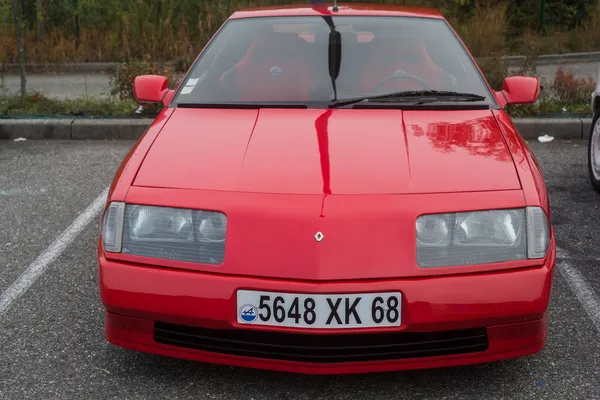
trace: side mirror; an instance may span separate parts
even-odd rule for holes
[[[135,78],[134,83],[134,94],[137,101],[141,103],[158,103],[163,102],[168,98],[170,102],[171,96],[166,96],[171,92],[168,88],[168,80],[166,77],[155,75],[143,75]]]
[[[503,83],[503,90],[500,92],[496,92],[496,98],[500,100],[500,104],[503,106],[507,104],[527,104],[536,102],[539,94],[539,83],[538,79],[534,77],[515,76],[506,78]]]

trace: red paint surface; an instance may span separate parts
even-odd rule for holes
[[[324,188],[334,194],[406,194],[467,192],[497,190],[520,190],[521,186],[501,131],[490,110],[465,111],[337,110],[299,109],[227,110],[193,109],[175,109],[173,115],[147,156],[135,180],[135,186],[283,194],[327,194]]]
[[[504,110],[494,112],[498,125],[502,131],[505,139],[508,146],[523,189],[523,194],[527,206],[541,206],[545,211],[548,216],[550,216],[549,200],[545,182],[538,164],[533,153],[527,143],[519,133],[508,115]]]
[[[533,103],[537,100],[539,92],[539,82],[536,77],[512,76],[505,79],[503,83],[503,90],[502,92],[507,101],[507,104],[524,104]]]
[[[310,6],[311,5],[301,6],[297,5],[269,7],[253,9],[235,12],[230,19],[258,17],[265,17],[306,16],[335,15],[364,16],[403,16],[414,17],[443,18],[439,11],[431,8],[392,5],[374,4],[350,5],[347,4],[343,5],[339,5],[339,11],[333,13],[331,6],[316,5]]]
[[[323,183],[323,194],[327,195],[332,194],[331,187],[331,173],[330,168],[331,168],[329,148],[329,119],[333,112],[329,110],[319,116],[315,122],[315,126],[318,139],[320,159]]]
[[[122,254],[107,254],[110,258],[123,261],[148,263],[167,267],[224,274],[319,281],[429,276],[510,269],[542,265],[543,260],[527,260],[493,264],[438,268],[419,268],[416,264],[415,222],[419,215],[434,213],[525,207],[521,190],[491,192],[393,196],[389,195],[329,195],[323,203],[323,195],[280,195],[209,191],[142,188],[133,186],[129,191],[126,199],[128,203],[199,209],[218,210],[228,215],[227,239],[224,264],[216,266],[168,260],[157,260]],[[318,244],[313,237],[318,230],[326,234],[326,240]]]
[[[399,291],[403,294],[402,317],[403,325],[398,328],[377,328],[353,330],[357,332],[364,331],[408,330],[417,331],[463,329],[489,325],[508,324],[541,318],[546,309],[556,257],[550,256],[541,266],[500,272],[463,274],[459,276],[440,276],[409,279],[382,279],[318,282],[271,278],[267,279],[244,276],[228,276],[190,271],[180,271],[143,264],[137,265],[106,259],[100,250],[99,258],[102,264],[100,272],[102,301],[109,311],[136,317],[148,317],[167,322],[205,326],[211,328],[237,328],[235,293],[239,289],[319,294],[336,293],[384,292]],[[299,331],[291,328],[250,327],[244,326],[248,329],[267,329]]]
[[[546,259],[429,269],[416,266],[415,221],[421,214],[541,206],[550,215],[547,191],[536,159],[504,110],[439,111],[278,109],[247,110],[183,109],[165,109],[126,157],[111,186],[109,201],[223,211],[228,217],[227,240],[223,265],[205,265],[98,252],[101,297],[106,309],[106,336],[111,343],[138,350],[208,362],[307,373],[353,373],[436,367],[493,361],[535,353],[543,348],[546,338],[546,316],[555,265],[554,235]],[[153,320],[221,329],[279,329],[237,326],[235,292],[240,289],[306,293],[345,293],[399,291],[403,293],[402,327],[381,329],[425,332],[486,326],[491,346],[481,353],[398,361],[318,365],[222,355],[159,345],[153,341]],[[442,17],[431,10],[387,6],[341,7],[338,15],[373,15]],[[234,18],[332,13],[329,8],[294,7],[235,13]],[[320,230],[326,238],[318,244],[313,237]],[[513,95],[523,89],[511,87]],[[312,330],[316,336],[328,333]]]
[[[168,92],[168,81],[166,77],[154,75],[137,76],[134,81],[134,94],[137,101],[143,103],[160,103]]]
[[[542,267],[509,272],[423,279],[341,282],[322,284],[307,282],[222,276],[170,270],[108,261],[101,258],[101,297],[108,311],[106,328],[108,339],[116,345],[149,352],[207,362],[308,373],[350,373],[438,367],[492,361],[530,354],[540,351],[545,344],[547,324],[545,318],[551,287],[554,258]],[[162,345],[153,341],[153,320],[218,329],[252,329],[300,332],[296,329],[237,325],[235,291],[238,289],[272,290],[305,293],[348,293],[370,291],[399,291],[403,292],[402,325],[398,328],[383,328],[381,332],[398,331],[431,331],[488,327],[489,350],[479,353],[420,359],[377,362],[316,365],[312,364],[222,355]],[[317,335],[335,332],[308,330]],[[354,332],[375,332],[374,328]]]

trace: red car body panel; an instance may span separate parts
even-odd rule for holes
[[[527,206],[541,206],[546,213],[549,219],[551,218],[549,200],[543,176],[533,153],[526,142],[517,130],[510,118],[504,110],[494,111],[494,115],[509,148],[520,180],[525,200]]]
[[[101,272],[101,295],[108,311],[140,318],[152,317],[167,322],[204,326],[217,329],[228,328],[248,329],[247,325],[238,325],[236,317],[235,292],[240,289],[274,291],[321,294],[332,293],[353,293],[365,291],[380,292],[402,290],[404,297],[402,326],[391,328],[352,329],[358,333],[402,330],[419,331],[463,329],[481,326],[511,324],[541,319],[546,311],[551,289],[551,278],[555,257],[553,251],[541,266],[498,272],[415,278],[411,279],[377,279],[328,282],[312,282],[301,280],[266,279],[244,276],[223,276],[219,274],[188,271],[179,271],[175,273],[170,269],[141,264],[137,266],[107,259],[100,250],[100,259],[104,266]],[[289,332],[308,332],[316,334],[327,334],[332,332],[315,329],[284,328]],[[277,327],[257,326],[251,328],[259,330],[281,330]],[[510,286],[510,291],[503,289]]]
[[[495,361],[528,355],[541,351],[546,341],[547,329],[546,316],[555,264],[555,249],[551,248],[544,266],[496,273],[416,279],[342,282],[318,283],[251,278],[238,276],[224,277],[216,274],[176,271],[138,264],[116,262],[105,259],[100,248],[101,276],[101,298],[107,310],[105,327],[108,340],[115,345],[162,355],[220,364],[303,373],[335,374],[430,368]],[[371,291],[402,290],[406,303],[402,305],[404,322],[400,328],[380,328],[377,332],[395,331],[418,332],[486,326],[489,343],[487,351],[454,356],[446,356],[388,361],[319,364],[244,357],[186,349],[158,343],[154,340],[154,320],[217,329],[249,329],[236,323],[235,291],[239,289],[282,290],[301,293],[348,293],[365,291],[366,286]],[[300,330],[263,327],[255,326],[253,330],[294,332]],[[313,330],[314,335],[326,335],[332,332]],[[366,328],[359,333],[368,333],[376,330]]]
[[[553,228],[546,258],[457,267],[419,268],[416,259],[415,219],[424,214],[540,206],[550,216],[547,191],[536,159],[504,110],[421,111],[417,110],[227,109],[165,108],[123,161],[110,188],[107,204],[114,202],[221,211],[228,217],[224,262],[217,266],[104,252],[101,241],[98,250],[101,298],[106,310],[106,338],[115,345],[158,354],[213,363],[305,373],[353,373],[439,367],[494,361],[537,353],[544,347],[547,333],[547,311],[555,268],[555,244]],[[200,351],[158,343],[154,335],[155,321],[201,328],[313,334],[316,341],[322,335],[345,333],[360,335],[382,332],[433,332],[484,327],[489,345],[485,351],[453,355],[383,361],[317,364]],[[323,330],[239,325],[237,319],[236,291],[241,289],[305,294],[402,292],[402,326],[389,328]],[[443,18],[433,10],[386,6],[340,7],[339,15],[377,15]],[[231,18],[271,16],[320,15],[330,13],[329,9],[316,6],[267,9],[235,13]],[[313,235],[321,230],[326,239],[317,243]]]
[[[446,367],[493,362],[535,354],[543,349],[547,334],[546,327],[547,319],[517,324],[490,327],[487,331],[491,345],[485,353],[473,353],[466,355],[392,361],[364,362],[325,364],[299,363],[242,357],[179,348],[171,346],[157,345],[152,336],[153,321],[107,313],[105,318],[106,336],[110,343],[125,348],[161,355],[209,363],[249,368],[253,368],[315,375],[322,374],[352,374],[408,370]]]
[[[317,281],[331,281],[361,279],[381,279],[407,277],[432,276],[523,268],[543,265],[545,260],[524,260],[482,265],[436,268],[419,268],[416,263],[415,222],[418,216],[427,213],[525,207],[521,190],[472,193],[456,193],[421,195],[280,195],[209,191],[142,188],[133,186],[126,197],[127,203],[198,209],[212,209],[224,212],[229,219],[224,263],[220,265],[205,265],[172,260],[147,259],[139,256],[110,253],[106,256],[119,261],[147,263],[166,267],[222,274]],[[325,232],[327,239],[320,243],[315,242],[314,234],[319,231]],[[371,226],[377,226],[376,232],[366,235]]]
[[[490,110],[444,111],[359,110],[280,109],[242,110],[176,109],[172,119],[149,152],[134,182],[134,186],[281,194],[403,194],[473,192],[481,191],[520,190],[521,186],[507,146]],[[207,170],[219,172],[207,174]]]
[[[229,19],[261,17],[311,16],[316,16],[324,14],[358,16],[385,16],[408,17],[421,17],[442,19],[443,17],[439,11],[431,8],[393,5],[367,4],[340,5],[338,11],[333,13],[328,5],[324,4],[318,4],[311,6],[301,6],[295,5],[258,8],[235,12]]]
[[[174,110],[165,108],[158,116],[134,146],[130,150],[124,159],[116,173],[112,183],[109,189],[107,205],[112,201],[125,201],[127,193],[132,184],[139,169],[148,151],[154,142],[163,127],[170,117]]]

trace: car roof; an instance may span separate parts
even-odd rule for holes
[[[229,19],[234,19],[258,17],[275,17],[298,16],[320,16],[324,15],[341,16],[402,16],[428,18],[442,19],[444,18],[438,10],[432,8],[390,5],[366,4],[355,4],[351,5],[338,5],[339,11],[333,12],[331,6],[323,5],[308,5],[276,6],[241,10],[234,13]]]

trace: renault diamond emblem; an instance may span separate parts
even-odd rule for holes
[[[317,242],[321,242],[324,238],[324,236],[322,232],[317,232],[315,235],[315,240],[316,238]]]

